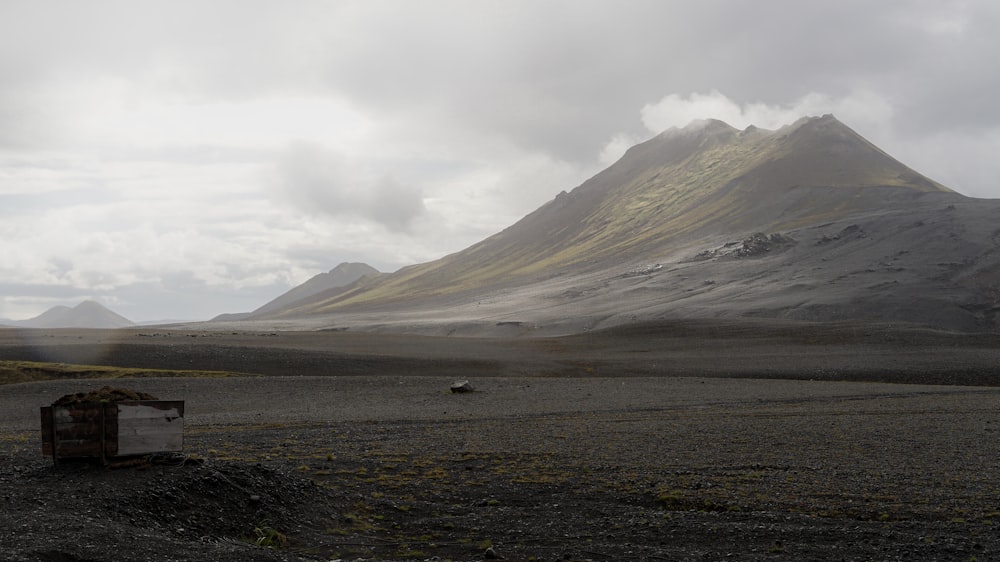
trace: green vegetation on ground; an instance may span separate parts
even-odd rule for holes
[[[60,363],[0,360],[0,385],[7,384],[52,380],[79,379],[107,379],[163,377],[212,377],[257,376],[253,374],[223,371],[187,370],[172,370],[118,367],[110,366],[79,365]]]

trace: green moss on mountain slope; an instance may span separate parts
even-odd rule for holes
[[[649,261],[713,236],[779,230],[843,216],[872,203],[865,190],[900,190],[907,193],[950,191],[904,166],[831,116],[805,119],[774,132],[750,128],[743,132],[717,121],[704,121],[682,129],[672,129],[629,150],[618,162],[567,194],[563,193],[505,230],[456,254],[377,278],[346,293],[296,308],[294,314],[326,312],[353,305],[389,305],[405,300],[455,294],[554,274],[562,270],[595,267],[608,260]]]

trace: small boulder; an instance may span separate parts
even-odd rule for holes
[[[464,380],[462,381],[457,381],[451,385],[450,389],[452,393],[466,393],[473,392],[474,388],[468,380]]]

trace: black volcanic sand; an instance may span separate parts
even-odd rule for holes
[[[0,329],[0,360],[27,360],[158,369],[198,369],[285,376],[414,375],[469,377],[514,376],[699,376],[873,381],[929,384],[1000,385],[1000,334],[942,332],[904,325],[787,323],[769,320],[654,322],[560,337],[452,337],[342,331],[180,330],[160,327],[122,330],[28,330]]]
[[[446,339],[340,333],[198,333],[151,329],[116,332],[63,331],[0,335],[0,357],[7,359],[65,360],[96,354],[98,363],[171,368],[221,369],[263,373],[262,377],[64,380],[0,386],[0,559],[17,561],[208,560],[481,560],[493,555],[509,560],[991,560],[1000,557],[1000,387],[996,386],[994,337],[838,326],[819,332],[687,324],[547,340]],[[38,408],[64,395],[108,385],[186,401],[185,453],[115,470],[79,462],[54,465],[39,455]],[[469,378],[477,392],[452,395],[450,383]]]

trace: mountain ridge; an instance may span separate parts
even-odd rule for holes
[[[291,306],[296,302],[328,291],[341,289],[354,283],[363,277],[380,274],[379,270],[365,263],[353,262],[342,262],[327,272],[321,273],[314,276],[251,312],[248,317],[261,316]]]
[[[660,241],[667,237],[674,241],[697,224],[716,221],[746,205],[747,182],[762,183],[761,176],[718,173],[718,163],[727,158],[730,169],[745,170],[748,160],[772,160],[788,149],[783,143],[776,145],[770,139],[786,137],[806,129],[837,138],[841,144],[853,143],[870,150],[875,147],[831,116],[801,119],[794,124],[775,131],[753,129],[746,134],[716,119],[697,122],[682,129],[670,129],[628,150],[621,159],[568,193],[564,192],[508,228],[464,250],[430,263],[406,268],[386,279],[374,295],[369,287],[363,293],[382,298],[417,288],[428,294],[440,293],[447,282],[454,286],[481,280],[530,274],[587,261],[625,251],[648,253],[665,251]],[[890,167],[917,179],[920,191],[937,185],[877,150],[877,155],[884,155]],[[775,230],[783,225],[765,225],[757,216],[740,225],[742,229]],[[366,300],[359,294],[346,293],[331,300],[330,305]],[[800,187],[803,182],[787,176],[780,179],[786,188]],[[866,182],[873,183],[875,175],[866,161]],[[884,177],[884,185],[900,178]],[[802,144],[802,134],[791,140]]]
[[[903,164],[830,115],[804,118],[774,131],[750,126],[742,131],[714,119],[668,130],[627,150],[619,160],[568,192],[561,193],[502,231],[447,257],[361,281],[334,294],[319,294],[261,317],[272,321],[305,322],[315,326],[353,326],[368,330],[427,331],[446,334],[493,333],[556,334],[658,319],[741,317],[823,322],[851,320],[905,322],[961,331],[1000,330],[1000,311],[991,295],[1000,294],[1000,237],[995,226],[1000,202],[966,198]]]

